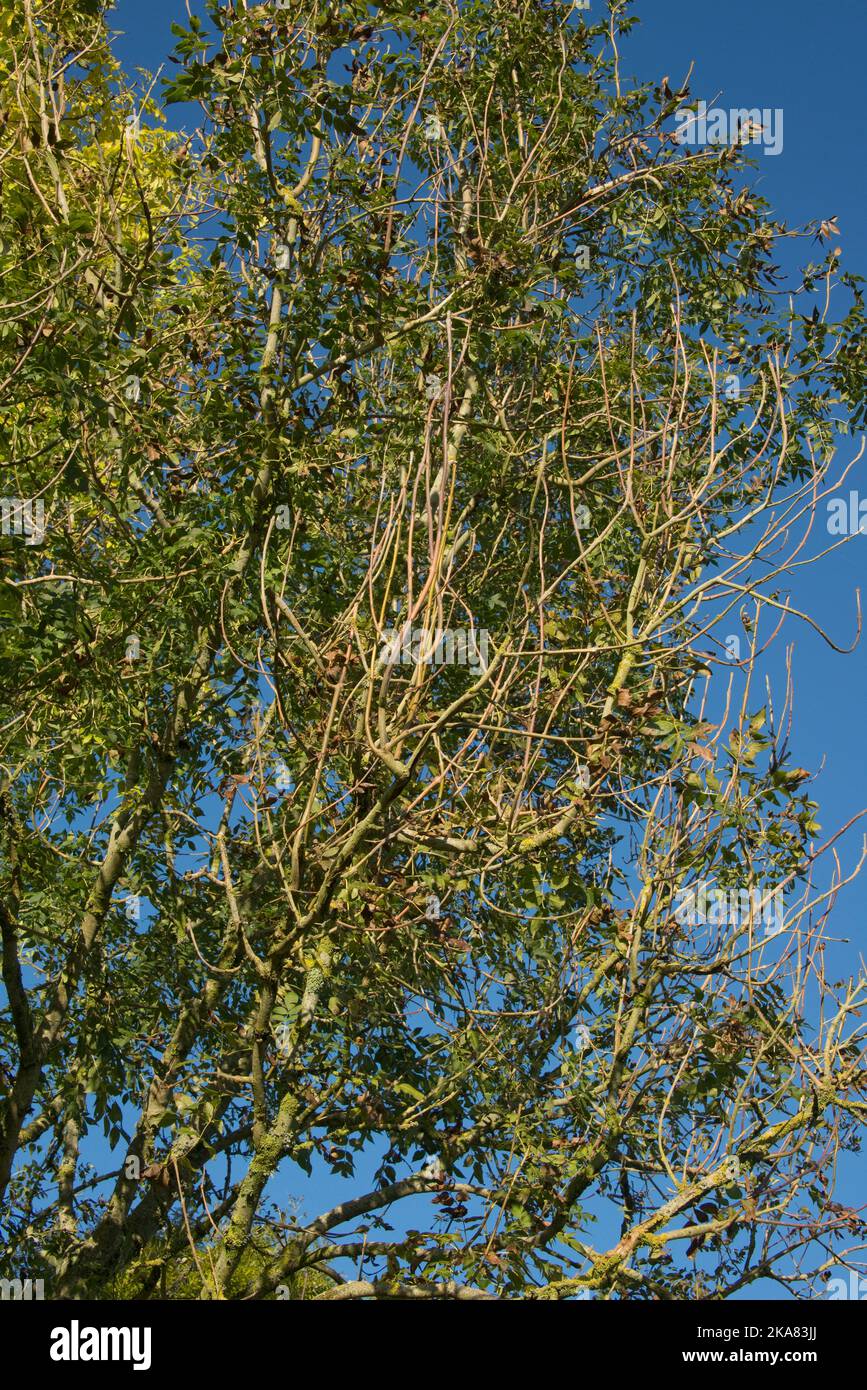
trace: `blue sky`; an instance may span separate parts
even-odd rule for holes
[[[758,155],[754,184],[781,217],[793,225],[837,217],[845,267],[867,277],[867,223],[864,192],[864,151],[867,141],[863,67],[867,41],[866,0],[834,0],[833,7],[806,0],[730,0],[714,4],[692,0],[639,0],[636,10],[643,21],[621,48],[622,73],[656,81],[667,75],[677,89],[693,62],[692,95],[726,107],[772,107],[784,111],[784,147],[777,157]],[[867,751],[858,716],[867,706],[867,654],[862,647],[849,657],[833,653],[813,630],[793,620],[787,622],[767,669],[779,680],[784,643],[792,643],[796,702],[791,747],[793,765],[822,770],[813,788],[825,836],[863,807]],[[867,558],[867,536],[860,536],[805,573],[792,586],[792,604],[807,609],[841,646],[850,644],[855,634],[855,591],[861,584]],[[184,0],[120,0],[115,9],[116,50],[127,68],[157,69],[171,49],[170,21],[185,21]],[[865,945],[866,880],[849,888],[834,919],[835,933],[850,940],[838,948],[839,974],[854,970]],[[342,1181],[318,1171],[311,1183],[299,1173],[280,1179],[279,1195],[299,1194],[305,1213],[315,1214],[346,1194]],[[843,1175],[840,1197],[854,1203],[866,1198],[863,1167],[850,1163]],[[854,864],[863,834],[858,826],[840,843],[844,868]],[[862,460],[846,484],[867,497],[867,465]]]

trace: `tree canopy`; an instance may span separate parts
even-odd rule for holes
[[[823,965],[833,891],[812,887],[823,840],[808,775],[787,756],[788,693],[762,690],[757,663],[789,606],[785,577],[824,547],[810,537],[818,500],[834,480],[840,432],[864,421],[864,303],[826,224],[806,229],[802,277],[789,285],[778,266],[786,229],[751,186],[749,146],[680,144],[674,117],[695,100],[689,90],[625,82],[619,51],[633,8],[614,0],[601,20],[559,0],[434,0],[423,9],[311,0],[290,7],[209,0],[200,19],[179,8],[174,65],[162,80],[132,78],[115,61],[103,0],[29,0],[0,12],[0,415],[5,523],[0,545],[0,922],[4,954],[0,1022],[0,1263],[46,1276],[57,1296],[263,1298],[285,1288],[312,1297],[724,1298],[766,1277],[801,1296],[865,1237],[861,1217],[832,1196],[837,1158],[857,1146],[866,1106],[861,977],[836,981]],[[342,1205],[303,1220],[280,1202],[321,1162],[345,1181]],[[355,1176],[369,1152],[379,1163],[372,1187]]]

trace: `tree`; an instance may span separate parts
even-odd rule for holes
[[[822,963],[832,889],[813,888],[819,830],[805,770],[791,767],[779,709],[754,689],[764,646],[793,611],[784,587],[833,475],[840,420],[864,423],[861,287],[830,246],[788,295],[775,262],[785,231],[750,186],[748,148],[679,144],[674,121],[691,93],[624,82],[618,44],[634,21],[619,0],[599,24],[557,0],[436,3],[415,14],[343,0],[284,7],[208,1],[206,17],[175,25],[177,69],[163,101],[200,103],[200,129],[168,130],[156,86],[137,90],[112,58],[103,4],[24,0],[24,23],[2,16],[2,418],[9,451],[3,552],[2,937],[0,1176],[6,1255],[66,1296],[130,1296],[163,1271],[202,1297],[264,1297],[309,1278],[316,1297],[723,1297],[765,1276],[800,1294],[864,1237],[861,1216],[832,1199],[833,1158],[856,1147],[865,1110],[861,978],[834,983]],[[317,1161],[346,1178],[347,1201],[310,1222],[275,1209],[273,1180]],[[353,1178],[360,1154],[382,1156],[370,1191]],[[424,1196],[425,1228],[408,1230],[404,1199]],[[117,1167],[106,1176],[93,1166],[104,1134]]]

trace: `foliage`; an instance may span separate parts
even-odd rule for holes
[[[856,1145],[865,1107],[859,981],[833,982],[822,967],[827,901],[810,890],[819,829],[803,771],[789,766],[782,718],[752,679],[773,626],[790,613],[784,578],[801,553],[846,420],[863,419],[864,321],[860,284],[824,244],[790,300],[776,261],[785,230],[749,185],[748,150],[678,145],[672,119],[690,93],[625,85],[618,46],[634,20],[618,0],[599,24],[555,0],[465,0],[408,11],[344,0],[219,5],[176,25],[176,71],[163,86],[136,88],[112,59],[103,4],[29,0],[0,14],[0,274],[0,393],[6,494],[45,502],[44,543],[2,538],[2,933],[0,1173],[7,1264],[50,1269],[58,1294],[130,1297],[147,1263],[172,1252],[175,1284],[209,1297],[264,1297],[311,1272],[320,1297],[723,1297],[769,1274],[797,1293],[864,1234],[859,1216],[832,1201],[833,1160]],[[684,922],[675,895],[699,884],[785,895],[785,929],[769,937],[759,908],[732,922]],[[347,1203],[312,1221],[286,1224],[269,1204],[277,1171],[291,1184],[317,1160],[347,1179]],[[384,635],[402,629],[489,634],[488,662],[383,664]],[[721,642],[742,611],[746,656],[732,665]],[[91,1162],[100,1135],[117,1158],[106,1187]],[[373,1145],[383,1157],[369,1193],[353,1175]],[[401,1202],[422,1195],[425,1228],[407,1230]],[[182,104],[186,134],[167,129],[160,102]]]

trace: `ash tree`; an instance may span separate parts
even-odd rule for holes
[[[815,1296],[833,1265],[856,1267],[865,1225],[833,1192],[866,1113],[861,978],[842,977],[831,909],[849,875],[789,750],[792,688],[762,680],[768,645],[811,619],[790,598],[790,578],[828,549],[823,502],[858,460],[841,435],[864,422],[863,299],[826,222],[792,234],[753,190],[754,148],[679,144],[675,116],[699,94],[630,79],[623,56],[635,15],[619,0],[586,13],[558,0],[464,0],[410,8],[305,0],[293,7],[209,0],[192,20],[178,3],[173,64],[159,81],[120,70],[103,0],[25,0],[0,14],[0,410],[3,474],[0,772],[0,1223],[3,1271],[45,1277],[50,1296],[252,1298],[723,1298],[767,1278],[783,1296]],[[343,1179],[340,1206],[310,1213],[305,1176],[324,1166]],[[795,246],[806,264],[791,280],[779,268]]]

